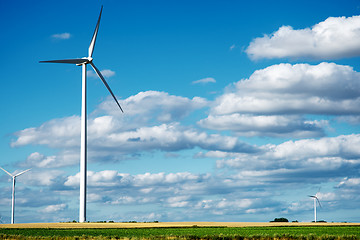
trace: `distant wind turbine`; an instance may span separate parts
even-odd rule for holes
[[[0,167],[3,171],[7,173],[11,178],[12,176],[12,211],[11,220],[11,224],[14,224],[14,220],[15,204],[15,189],[16,177],[17,177],[26,172],[30,170],[31,169],[28,169],[19,173],[14,175],[9,173],[9,172],[4,169]]]
[[[317,209],[317,202],[321,208],[322,207],[317,195],[317,193],[314,195],[309,195],[307,196],[313,198],[314,202],[314,222],[317,222],[317,212],[316,207]]]
[[[86,191],[87,179],[86,181],[87,173],[87,117],[86,94],[87,64],[90,64],[104,84],[114,99],[116,103],[122,112],[123,111],[118,101],[101,73],[95,65],[94,65],[92,56],[98,32],[102,11],[103,7],[101,7],[100,13],[90,44],[88,51],[88,57],[81,58],[75,59],[53,60],[47,61],[40,61],[40,63],[60,63],[75,64],[78,66],[82,66],[82,99],[81,122],[81,139],[80,162],[80,201],[79,218],[79,222],[86,222]]]

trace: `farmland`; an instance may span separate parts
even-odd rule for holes
[[[257,223],[240,225],[240,223],[225,223],[164,223],[154,224],[144,223],[140,224],[122,223],[107,223],[99,224],[95,223],[81,224],[65,224],[44,224],[44,227],[38,227],[42,224],[14,224],[11,229],[7,224],[0,225],[0,239],[250,239],[265,240],[270,239],[317,240],[334,240],[339,239],[352,240],[356,240],[360,239],[360,224],[297,224],[277,224]]]

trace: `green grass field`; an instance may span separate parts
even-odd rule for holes
[[[8,228],[0,229],[0,239],[90,239],[244,239],[242,240],[251,239],[264,240],[271,239],[282,240],[282,239],[305,240],[360,240],[360,226],[336,226],[326,227],[322,226],[308,227],[300,226],[302,227],[243,227],[239,228],[231,227],[190,227],[186,228],[182,227],[176,228],[144,228],[90,229],[86,228],[82,229],[55,229],[37,228],[33,229],[17,228],[12,229]]]

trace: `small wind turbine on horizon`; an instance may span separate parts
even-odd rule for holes
[[[316,195],[309,195],[307,196],[313,198],[314,204],[314,222],[317,222],[317,202],[321,208],[322,207],[317,195],[319,193],[314,194]]]
[[[86,222],[86,205],[87,167],[87,115],[86,96],[87,64],[90,64],[96,73],[102,81],[114,99],[119,108],[123,113],[123,110],[120,105],[118,101],[103,76],[96,66],[94,65],[92,56],[94,49],[99,27],[103,6],[101,6],[100,14],[92,37],[88,51],[88,57],[73,59],[54,60],[46,61],[40,61],[40,63],[60,63],[75,64],[78,66],[82,66],[82,93],[81,128],[81,139],[80,162],[80,201],[79,218],[79,222]]]
[[[1,167],[0,167],[3,171],[7,173],[11,178],[12,176],[12,209],[11,220],[11,224],[14,224],[14,220],[15,206],[15,189],[16,177],[20,176],[21,175],[30,170],[32,169],[28,169],[19,173],[14,175],[10,173]]]

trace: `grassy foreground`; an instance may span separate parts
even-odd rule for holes
[[[194,226],[192,227],[175,227],[153,228],[91,228],[75,229],[69,228],[65,229],[51,228],[0,228],[0,239],[57,239],[61,240],[70,239],[146,239],[229,239],[249,240],[253,239],[258,240],[283,240],[287,239],[296,240],[360,240],[360,226],[295,226],[251,227],[200,227]]]

